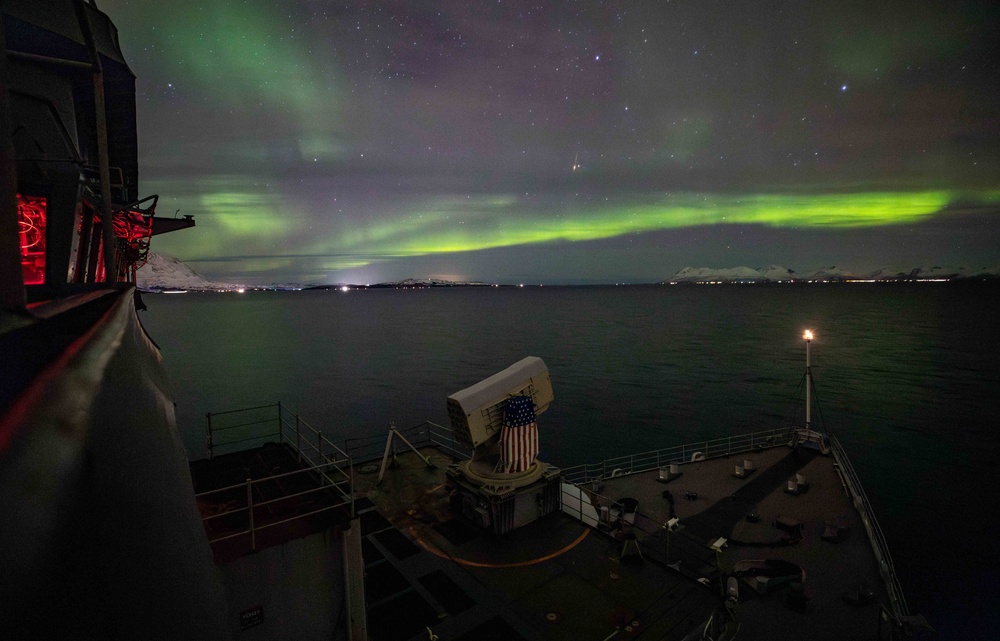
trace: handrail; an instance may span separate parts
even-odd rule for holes
[[[651,471],[668,464],[685,464],[691,462],[692,456],[699,454],[706,459],[728,456],[787,444],[790,440],[794,428],[775,428],[747,434],[725,437],[612,458],[596,463],[588,463],[562,468],[563,477],[569,482],[579,484],[619,476]]]
[[[235,409],[209,413],[210,415],[215,416],[259,410],[264,409],[275,408],[281,404],[280,401],[279,403],[275,403],[251,407]]]
[[[895,571],[887,542],[875,516],[874,511],[865,493],[859,478],[838,438],[834,434],[830,435],[831,448],[835,461],[844,473],[847,485],[855,501],[855,506],[860,514],[874,552],[882,577],[887,589],[890,603],[897,620],[909,615],[908,607]]]
[[[206,440],[210,459],[214,448],[236,445],[250,441],[263,441],[274,438],[289,445],[302,465],[301,469],[275,474],[196,494],[196,499],[206,499],[244,489],[246,493],[245,503],[216,514],[205,515],[202,519],[206,526],[211,520],[246,512],[247,524],[242,530],[208,540],[213,543],[249,534],[251,549],[257,550],[256,533],[267,528],[305,518],[333,509],[346,508],[351,519],[355,514],[353,479],[353,460],[345,450],[326,437],[322,432],[286,409],[279,403],[206,414]],[[255,522],[255,509],[309,494],[330,490],[335,493],[334,503],[325,507],[272,522],[262,524]],[[312,487],[260,501],[254,501],[253,485],[278,481],[296,475],[306,475],[314,483]],[[219,442],[217,436],[235,429],[236,438]],[[231,424],[226,420],[213,422],[213,418],[234,416],[237,420]],[[240,420],[239,415],[258,411],[258,416]]]
[[[276,498],[258,502],[253,502],[245,506],[235,507],[227,510],[227,511],[209,515],[202,518],[203,522],[218,518],[238,513],[247,511],[253,508],[257,508],[311,493],[325,491],[324,487],[315,487],[304,491],[280,496]],[[345,496],[345,502],[333,504],[335,506],[341,506],[346,505],[347,501]]]
[[[423,422],[406,428],[396,428],[400,433],[416,447],[432,446],[458,459],[467,459],[471,457],[470,452],[459,442],[455,440],[450,429],[430,421]],[[373,436],[348,439],[342,442],[343,450],[347,451],[353,460],[360,464],[380,459],[384,453],[386,436],[382,434]]]
[[[208,540],[210,544],[249,534],[254,535],[256,531],[264,530],[268,528],[273,527],[311,516],[323,512],[343,506],[343,504],[336,504],[323,507],[307,513],[298,515],[270,523],[254,526],[251,522],[251,528]],[[256,549],[254,544],[253,549]]]
[[[328,463],[265,477],[249,480],[252,484],[268,482],[287,477],[317,471],[321,468],[331,466],[336,466],[335,462]],[[195,498],[203,498],[213,494],[226,492],[246,486],[246,482],[243,482],[220,488],[209,490],[195,494]],[[349,478],[343,471],[342,473],[345,478]]]
[[[213,430],[215,432],[225,431],[241,427],[245,427],[255,425],[271,423],[274,419],[265,419],[267,420],[254,421],[232,425],[224,427],[214,427]]]
[[[308,423],[299,416],[292,414],[290,418],[294,418],[294,448],[300,456],[312,462],[312,458],[303,450],[304,446],[308,446],[309,450],[316,453],[321,460],[331,460],[329,455],[324,454],[324,445],[329,453],[341,455],[345,461],[350,462],[352,458],[346,451],[330,440],[319,430]],[[285,418],[283,414],[279,414],[279,440],[283,439],[292,444],[291,435],[284,436],[285,429],[292,430],[291,420]],[[302,438],[303,426],[308,433],[304,444]],[[332,460],[336,461],[341,458],[335,455]],[[315,440],[314,444],[309,435]],[[282,407],[279,402],[278,407]]]
[[[251,507],[256,508],[312,493],[324,491],[324,487],[315,487],[304,491],[286,495],[260,502],[254,502],[250,505],[230,509],[224,512],[209,515],[202,518],[203,522],[249,510]],[[346,504],[346,502],[334,504],[336,506],[341,506]]]
[[[349,506],[352,514],[354,499],[350,477],[333,462],[286,473],[255,479],[249,479],[244,483],[237,484],[200,493],[195,497],[204,499],[212,495],[229,493],[246,487],[246,504],[231,508],[219,513],[202,516],[203,523],[245,512],[247,516],[247,526],[240,530],[218,537],[208,539],[210,544],[249,534],[251,538],[251,550],[257,550],[256,533],[267,528],[302,519],[333,509]],[[254,516],[256,509],[307,494],[326,491],[332,488],[342,500],[321,508],[272,522],[262,524],[257,522]],[[328,479],[328,484],[320,484],[307,490],[286,494],[263,501],[254,501],[253,492],[253,485],[307,473],[315,472]],[[345,478],[350,491],[345,492],[340,483],[331,482],[322,468],[336,468]]]

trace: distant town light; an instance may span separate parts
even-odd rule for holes
[[[803,337],[804,340],[809,341],[813,340],[814,336],[812,331],[810,330],[805,330]]]
[[[340,291],[344,292],[348,292],[350,289],[350,287],[346,285],[344,285],[340,287]]]

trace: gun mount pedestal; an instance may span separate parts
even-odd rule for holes
[[[448,398],[448,411],[456,438],[474,449],[472,460],[450,465],[446,474],[454,489],[451,502],[451,509],[478,526],[501,535],[560,509],[560,474],[559,469],[537,460],[538,442],[535,417],[547,408],[553,397],[548,371],[541,359],[529,356],[508,368]]]
[[[491,479],[487,476],[479,476],[472,461],[449,466],[446,475],[455,488],[450,509],[480,527],[501,535],[531,522],[559,509],[560,475],[559,469],[539,462],[527,473],[517,478]],[[509,477],[516,475],[503,475]]]

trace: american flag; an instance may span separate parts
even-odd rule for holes
[[[525,471],[533,464],[538,453],[538,434],[533,401],[530,396],[520,395],[508,398],[504,409],[503,422],[500,439],[501,449],[501,459],[498,467],[500,471],[508,473]]]

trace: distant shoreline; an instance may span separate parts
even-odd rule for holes
[[[144,293],[154,294],[209,293],[241,293],[259,291],[339,291],[343,292],[367,290],[397,290],[460,289],[474,288],[478,289],[499,288],[507,289],[570,288],[651,287],[679,287],[684,288],[718,286],[741,287],[800,287],[830,285],[846,286],[851,285],[895,286],[908,285],[986,286],[990,287],[1000,285],[1000,278],[986,278],[935,279],[917,280],[878,280],[777,281],[759,282],[755,281],[659,282],[631,283],[550,284],[467,284],[401,285],[385,284],[363,285],[322,285],[305,287],[245,286],[242,290],[209,288],[202,289],[156,288],[138,288]]]

